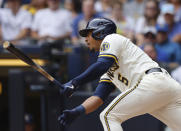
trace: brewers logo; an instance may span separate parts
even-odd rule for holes
[[[108,42],[104,42],[101,47],[100,51],[102,52],[108,50],[110,48],[110,44]]]

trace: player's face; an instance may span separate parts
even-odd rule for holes
[[[100,40],[95,40],[92,36],[92,31],[90,31],[85,39],[85,43],[86,42],[89,49],[93,51],[99,51],[100,47],[102,41]]]

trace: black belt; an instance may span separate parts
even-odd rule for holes
[[[150,68],[152,69],[147,69],[149,70],[145,71],[145,74],[148,74],[154,72],[162,72],[161,68]]]

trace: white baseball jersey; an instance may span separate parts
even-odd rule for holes
[[[104,128],[104,131],[123,131],[121,123],[133,117],[147,113],[148,113],[165,123],[168,126],[174,131],[181,131],[181,87],[178,82],[171,78],[169,74],[162,68],[162,72],[154,72],[146,74],[145,71],[149,69],[159,67],[157,63],[155,62],[148,56],[138,47],[132,43],[129,39],[117,34],[112,34],[107,36],[106,36],[101,44],[100,53],[99,57],[111,57],[115,59],[115,63],[110,68],[101,78],[100,82],[101,81],[113,82],[117,88],[121,89],[121,94],[118,95],[104,110],[100,115],[100,118]]]
[[[116,86],[118,88],[122,91],[123,91],[131,87],[135,86],[135,85],[143,74],[144,74],[146,70],[153,68],[158,67],[158,64],[155,62],[143,52],[140,48],[135,45],[128,39],[120,35],[116,34],[112,34],[107,36],[106,36],[101,45],[99,58],[100,57],[110,57],[114,58],[116,62],[113,65],[109,70],[108,72],[104,74],[101,78],[101,81],[111,80]]]

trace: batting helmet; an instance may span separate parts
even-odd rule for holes
[[[93,31],[92,33],[92,37],[96,40],[100,40],[105,39],[103,38],[110,34],[116,33],[116,27],[115,23],[111,20],[106,18],[95,18],[91,20],[87,23],[87,24],[86,28],[79,31],[79,33],[82,37],[86,37],[91,30]]]

